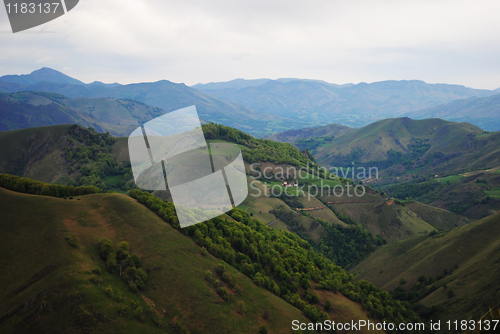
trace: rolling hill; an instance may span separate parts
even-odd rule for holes
[[[275,333],[288,332],[292,319],[306,320],[300,311],[257,285],[230,266],[227,271],[236,278],[240,290],[225,303],[204,278],[205,272],[224,262],[209,255],[203,256],[194,242],[165,223],[155,214],[128,196],[114,194],[88,195],[71,200],[15,193],[0,188],[0,205],[2,214],[0,263],[3,269],[0,309],[0,331],[4,333],[37,333],[49,331],[55,333],[103,331],[107,333],[159,333],[179,331],[184,328],[193,333],[213,332],[222,333],[257,333],[262,324]],[[99,257],[95,238],[108,237],[115,242],[127,241],[132,251],[140,256],[142,265],[149,273],[146,288],[138,293],[131,292],[124,281],[117,275],[106,271],[104,263]],[[339,296],[336,302],[347,316],[362,317],[363,313],[356,304]],[[78,247],[72,247],[64,238],[72,232],[78,236]],[[236,307],[239,300],[246,304],[246,312],[238,314]],[[143,315],[133,311],[134,303],[145,311]],[[148,304],[153,306],[151,314],[146,314]]]
[[[418,169],[420,173],[425,172],[429,175],[447,173],[464,169],[476,169],[492,167],[500,164],[499,145],[499,133],[488,133],[469,123],[458,123],[446,121],[439,119],[413,120],[408,118],[398,118],[379,121],[336,138],[317,147],[313,154],[319,163],[325,165],[345,167],[356,165],[376,166],[381,170],[387,169],[386,174],[401,176],[404,172]]]
[[[412,117],[419,118],[419,109],[433,107],[459,99],[490,96],[498,93],[493,91],[472,89],[463,86],[442,84],[428,84],[424,82],[415,80],[407,81],[386,81],[371,83],[361,83],[354,85],[335,85],[319,81],[294,79],[282,80],[267,80],[263,79],[250,81],[245,83],[240,80],[226,83],[212,83],[204,85],[198,84],[193,87],[223,100],[244,105],[255,110],[271,114],[299,119],[306,123],[326,124],[334,122],[352,127],[360,127],[384,118],[392,117],[399,117],[410,112]],[[469,116],[472,123],[476,124],[475,113],[471,112]]]
[[[432,317],[447,319],[477,319],[488,311],[489,307],[496,307],[500,303],[499,294],[500,273],[498,269],[500,242],[499,236],[500,220],[500,213],[493,215],[449,231],[414,238],[394,243],[381,247],[359,264],[350,270],[359,279],[366,279],[387,290],[401,290],[409,292],[414,284],[419,284],[416,291],[420,291],[420,303],[428,307],[437,306],[439,311]]]

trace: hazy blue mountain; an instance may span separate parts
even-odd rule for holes
[[[115,87],[120,86],[122,85],[118,83],[114,83],[108,84],[98,81],[94,81],[94,82],[87,84],[87,86],[91,86],[95,85],[109,87]]]
[[[151,107],[139,101],[104,98],[77,98],[69,99],[61,94],[42,92],[20,92],[16,93],[0,93],[0,131],[13,130],[46,126],[68,124],[76,124],[86,127],[92,127],[101,132],[109,132],[116,136],[127,136],[141,124],[164,114],[164,111],[159,108]]]
[[[290,118],[259,112],[242,105],[221,100],[182,84],[175,83],[165,80],[156,82],[121,85],[104,85],[97,83],[87,85],[81,84],[77,85],[43,81],[28,85],[10,82],[0,82],[0,91],[9,93],[21,91],[51,92],[60,94],[70,98],[84,97],[91,98],[131,99],[143,102],[153,107],[160,107],[164,112],[168,112],[192,105],[196,106],[201,119],[207,122],[214,122],[237,128],[251,134],[258,135],[266,135],[273,132],[283,131],[292,128],[300,128],[309,125],[310,123]]]
[[[196,89],[201,88],[200,90],[213,89],[237,89],[254,86],[258,86],[264,84],[272,79],[262,79],[248,80],[239,78],[226,82],[213,82],[205,84],[199,83],[195,85],[191,86],[191,87]]]
[[[43,67],[43,68],[36,70],[29,74],[23,75],[7,75],[0,77],[0,81],[20,84],[23,85],[31,85],[40,82],[50,82],[63,84],[80,85],[84,85],[84,83],[76,79],[70,77],[60,72],[47,67]]]
[[[452,121],[463,122],[469,122],[485,130],[492,131],[496,131],[500,130],[500,94],[487,97],[476,97],[465,99],[456,100],[449,103],[430,108],[423,109],[411,114],[415,115],[414,117],[419,119],[430,118],[440,118]]]
[[[330,123],[334,121],[340,124],[357,127],[365,125],[378,120],[390,117],[397,117],[412,112],[412,116],[418,118],[414,112],[426,108],[433,107],[459,99],[490,96],[496,93],[494,91],[474,89],[458,85],[438,84],[428,84],[422,81],[413,80],[409,81],[385,81],[368,84],[364,83],[353,85],[348,84],[340,86],[313,80],[303,80],[282,79],[278,80],[268,80],[260,85],[253,85],[240,88],[221,85],[224,89],[218,89],[216,84],[204,85],[196,85],[196,89],[200,90],[224,100],[242,104],[256,110],[280,116],[293,117],[307,122]]]

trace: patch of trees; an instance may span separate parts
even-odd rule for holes
[[[406,202],[410,202],[414,198],[419,201],[428,204],[438,201],[448,210],[458,214],[463,214],[470,208],[481,203],[486,205],[489,198],[485,198],[483,191],[472,187],[464,188],[459,188],[455,185],[449,185],[442,182],[425,181],[421,182],[414,182],[390,185],[382,188],[392,197],[403,198],[408,198]]]
[[[333,211],[335,215],[343,222],[349,225],[357,224],[356,223],[356,222],[352,220],[348,214],[335,210],[333,206],[329,204],[327,204],[328,208]]]
[[[106,191],[112,187],[102,180],[107,176],[114,175],[122,175],[121,181],[113,185],[124,190],[129,190],[133,188],[132,173],[130,166],[116,160],[111,153],[115,140],[108,132],[104,133],[96,132],[93,128],[85,129],[78,126],[74,126],[69,129],[70,136],[66,139],[70,142],[70,146],[66,149],[65,154],[66,160],[68,161],[70,174],[76,170],[80,170],[80,175],[77,176],[77,185],[94,186]]]
[[[202,125],[202,128],[205,135],[206,139],[219,139],[246,146],[250,150],[242,150],[244,160],[249,163],[262,162],[272,162],[276,164],[288,164],[296,166],[305,166],[310,157],[290,144],[263,139],[257,139],[243,132],[236,129],[217,124],[211,123]]]
[[[314,217],[309,213],[303,211],[300,213],[314,220],[314,224],[323,226],[324,232],[319,242],[315,242],[304,232],[306,231],[294,211],[288,210],[281,206],[271,211],[276,217],[289,226],[290,230],[296,233],[310,244],[316,251],[321,253],[336,264],[346,269],[359,263],[365,256],[374,251],[376,247],[388,243],[378,234],[376,238],[362,226],[357,224],[349,218],[348,214],[338,213],[352,225],[347,227],[337,224],[330,224],[328,221]]]
[[[99,255],[106,264],[106,268],[109,272],[119,274],[120,277],[127,282],[131,291],[135,292],[144,289],[148,276],[142,267],[140,259],[137,254],[130,254],[129,246],[128,242],[124,241],[120,242],[116,248],[114,244],[109,238],[103,238],[98,242],[99,250]]]
[[[439,182],[427,181],[422,182],[415,182],[396,184],[384,187],[385,192],[392,197],[396,197],[400,199],[407,198],[414,198],[424,203],[428,204],[440,198],[439,191],[446,187],[443,183]]]
[[[192,238],[199,246],[203,247],[214,256],[223,260],[250,278],[258,285],[268,290],[303,311],[306,316],[313,321],[321,321],[329,316],[317,307],[312,281],[316,284],[316,289],[339,291],[350,299],[363,305],[373,317],[397,322],[418,320],[418,316],[407,308],[402,302],[392,298],[390,294],[365,281],[354,282],[353,276],[348,274],[339,266],[315,250],[308,242],[289,232],[270,228],[258,220],[252,219],[248,213],[237,209],[230,210],[228,214],[238,213],[236,221],[227,220],[219,216],[198,224],[181,229],[172,203],[165,202],[148,193],[135,189],[130,191],[130,195],[149,208],[174,227]]]
[[[0,174],[0,187],[2,187],[17,192],[38,195],[58,197],[68,197],[86,195],[86,194],[101,193],[102,190],[94,186],[76,186],[78,187],[52,184],[45,183],[17,176],[6,174]]]

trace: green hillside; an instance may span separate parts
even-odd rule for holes
[[[191,239],[177,232],[154,214],[127,196],[112,194],[88,195],[70,200],[14,193],[0,188],[0,203],[2,215],[1,254],[0,261],[4,273],[1,277],[0,329],[1,333],[14,332],[47,332],[57,333],[102,331],[108,333],[138,333],[173,332],[181,324],[192,333],[212,332],[225,333],[257,333],[262,324],[272,331],[287,333],[292,319],[305,320],[300,311],[265,290],[254,285],[252,281],[231,267],[227,269],[239,287],[237,292],[231,291],[230,301],[224,302],[204,278],[205,272],[213,269],[223,261],[203,255]],[[132,251],[140,256],[142,265],[148,273],[147,285],[138,293],[133,293],[117,275],[106,271],[105,264],[99,257],[95,240],[104,236],[116,243],[127,240]],[[78,235],[78,247],[72,247],[64,238],[71,233]],[[242,315],[236,310],[239,301],[245,302],[246,310]],[[142,308],[145,314],[139,314],[132,309],[134,301]],[[154,306],[151,314],[147,314],[147,303]],[[105,295],[110,286],[114,296]],[[95,273],[94,267],[100,267],[100,274]]]
[[[389,244],[380,248],[359,264],[350,270],[359,279],[368,280],[387,290],[395,290],[400,297],[410,293],[425,306],[438,306],[437,311],[433,318],[460,319],[476,319],[487,312],[489,307],[496,307],[500,302],[498,295],[500,277],[498,269],[500,242],[498,236],[500,232],[500,213],[460,227],[447,232],[439,232],[433,235],[422,236]]]
[[[91,129],[86,129],[76,125],[59,125],[49,127],[33,128],[11,131],[0,132],[0,139],[4,143],[0,147],[0,173],[6,173],[31,178],[39,181],[69,185],[97,186],[104,190],[126,191],[127,187],[126,183],[132,179],[126,138],[111,137],[108,133],[98,133]],[[131,183],[128,184],[130,190]]]
[[[376,122],[337,138],[327,147],[318,147],[315,156],[319,162],[336,166],[344,166],[344,161],[359,163],[364,163],[387,160],[389,151],[393,152],[395,160],[398,152],[402,154],[413,153],[412,160],[417,160],[438,152],[448,154],[462,151],[475,135],[483,134],[482,130],[470,124],[449,122],[439,119],[415,120],[407,118],[395,118]]]
[[[353,130],[354,129],[334,123],[329,125],[310,128],[306,128],[294,130],[290,130],[282,132],[276,133],[266,137],[268,139],[281,142],[296,143],[296,142],[303,143],[308,143],[308,139],[319,137],[331,137],[330,140],[334,137],[340,136]],[[312,148],[306,148],[310,150]]]

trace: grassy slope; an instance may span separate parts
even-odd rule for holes
[[[427,222],[437,229],[442,229],[447,230],[456,227],[464,225],[471,221],[463,216],[462,216],[449,211],[438,208],[415,201],[416,202],[408,203],[407,202],[406,207],[417,214],[420,218]]]
[[[59,140],[66,135],[71,125],[58,125],[49,127],[37,128],[30,128],[21,130],[0,132],[0,141],[7,144],[0,145],[0,170],[5,173],[28,177],[45,182],[52,182],[63,176],[69,174],[64,166],[66,161],[62,156],[61,148],[65,145]]]
[[[266,137],[268,139],[276,141],[292,143],[298,140],[326,136],[333,136],[337,137],[347,133],[354,130],[354,129],[334,123],[324,126],[310,128],[306,128],[294,130],[290,130],[278,133],[276,133]]]
[[[431,224],[421,219],[413,212],[409,209],[388,200],[372,191],[367,192],[363,197],[348,196],[346,189],[343,196],[336,196],[325,194],[320,198],[324,201],[334,202],[341,201],[341,203],[336,203],[330,204],[334,209],[349,215],[351,219],[360,224],[374,235],[381,233],[383,238],[390,242],[398,240],[406,239],[419,234],[424,234],[435,229]],[[340,190],[336,189],[337,194],[340,195]],[[352,196],[353,191],[352,186],[350,191]]]
[[[498,267],[500,260],[500,240],[498,236],[500,232],[500,213],[460,227],[445,233],[439,233],[433,237],[427,236],[418,237],[398,242],[381,247],[362,262],[349,271],[356,274],[356,279],[366,279],[387,290],[391,290],[397,287],[401,278],[407,280],[405,287],[411,287],[421,275],[436,277],[443,274],[445,269],[451,274],[434,283],[439,288],[421,301],[426,306],[436,305],[443,306],[439,315],[453,319],[467,319],[472,314],[476,315],[485,313],[488,307],[497,305],[500,301],[498,294],[500,287],[500,274]],[[443,284],[455,292],[455,297],[449,298]]]
[[[115,276],[105,272],[103,262],[98,258],[94,237],[108,237],[117,242],[124,240],[129,241],[131,250],[141,257],[144,267],[152,269],[146,288],[141,294],[155,302],[157,311],[170,323],[180,321],[193,333],[256,333],[262,324],[275,333],[289,333],[292,319],[305,320],[300,311],[263,289],[256,286],[247,278],[231,267],[230,272],[237,277],[237,284],[241,286],[241,292],[232,296],[229,302],[224,303],[203,278],[204,271],[214,268],[220,261],[209,255],[204,257],[191,239],[177,232],[150,211],[127,196],[115,194],[84,195],[78,200],[68,200],[14,193],[0,188],[0,205],[2,214],[0,252],[0,264],[7,275],[0,275],[0,283],[3,288],[0,294],[0,317],[13,312],[1,320],[0,332],[42,332],[61,333],[98,330],[108,333],[146,333],[163,332],[150,321],[140,322],[131,315],[119,316],[116,309],[120,302],[106,297],[103,287],[111,285],[114,291],[122,290],[127,300],[138,300],[144,308],[145,304],[140,295],[130,293],[125,284]],[[366,318],[360,306],[340,296],[331,293],[327,295],[342,312],[330,311],[330,317],[337,319]],[[103,269],[101,286],[90,282],[90,271],[97,264]],[[37,299],[26,314],[20,314],[16,308],[43,291],[47,292]],[[79,234],[80,248],[74,249],[63,239],[68,232]],[[235,306],[240,299],[246,303],[247,311],[244,316],[237,314]],[[49,306],[33,320],[33,313],[44,301]],[[264,309],[271,310],[268,322],[261,317]]]

